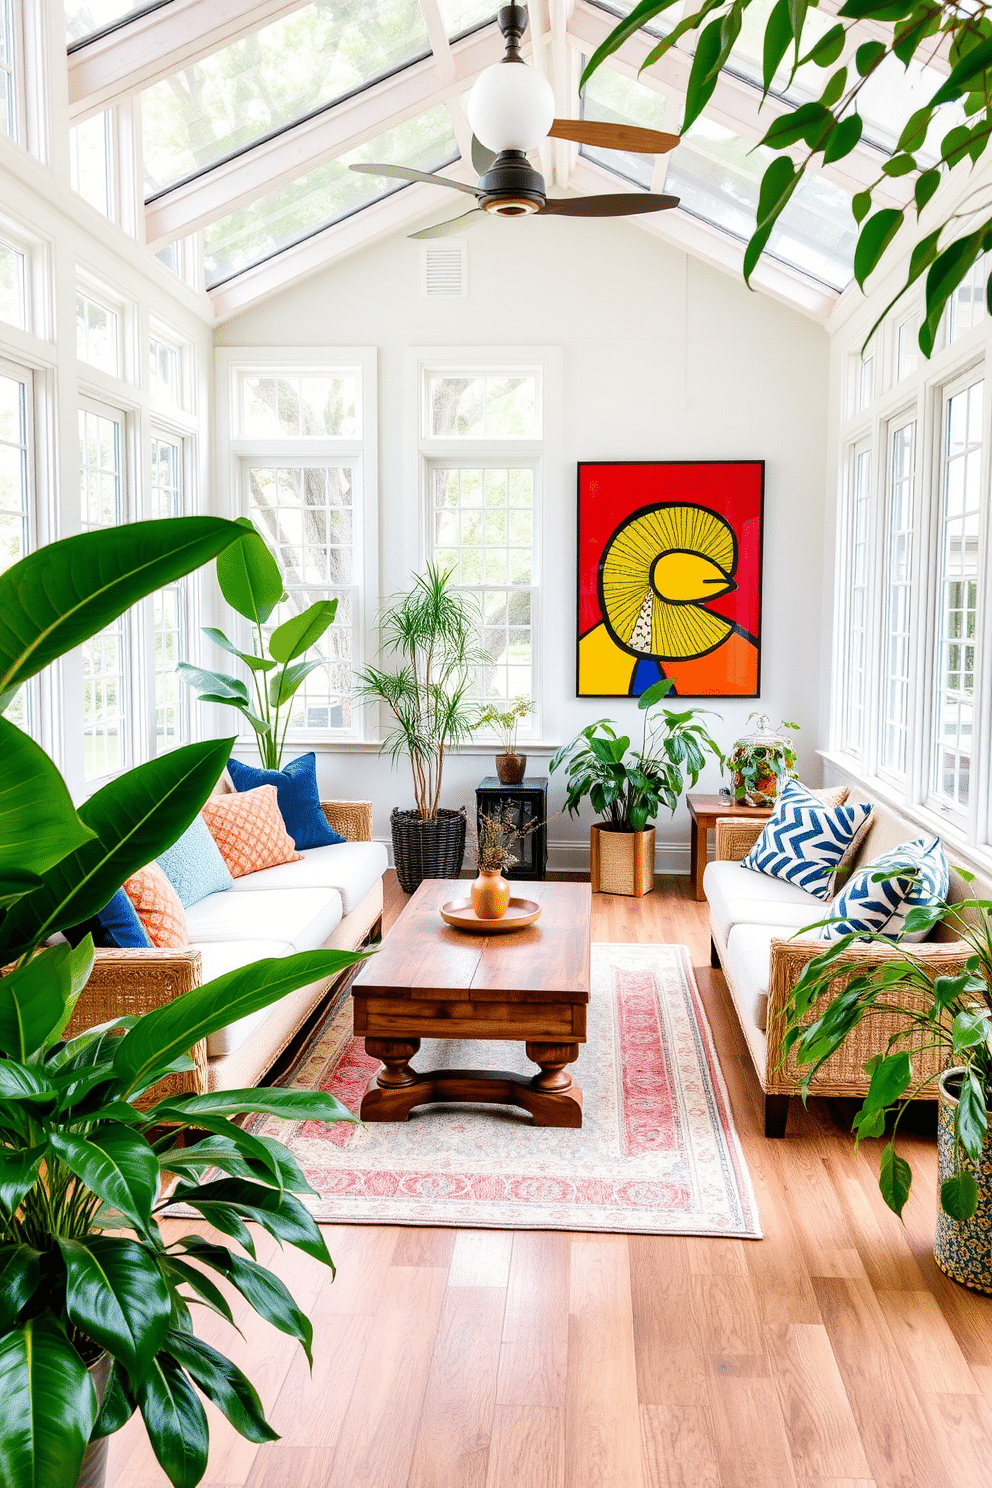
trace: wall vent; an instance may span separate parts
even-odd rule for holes
[[[430,242],[423,244],[421,266],[421,291],[423,297],[467,297],[467,257],[465,241],[449,241],[441,243]]]

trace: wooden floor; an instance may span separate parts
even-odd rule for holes
[[[935,1199],[933,1140],[925,1129],[909,1142],[917,1181],[903,1225],[884,1207],[874,1183],[875,1146],[856,1152],[843,1122],[851,1113],[818,1101],[792,1114],[787,1138],[769,1143],[760,1132],[758,1089],[719,974],[709,970],[705,907],[688,898],[688,880],[669,879],[644,900],[595,897],[593,938],[606,941],[683,942],[690,946],[760,1206],[764,1241],[402,1228],[326,1227],[339,1277],[261,1237],[258,1258],[281,1274],[315,1322],[313,1379],[297,1347],[241,1307],[242,1338],[209,1314],[197,1314],[202,1335],[230,1353],[254,1380],[282,1441],[259,1448],[243,1442],[213,1410],[209,1488],[677,1488],[985,1488],[992,1483],[992,1301],[964,1291],[937,1272],[931,1253]],[[134,1420],[113,1442],[109,1483],[117,1488],[160,1488],[166,1482]],[[387,925],[404,901],[393,880],[387,891]],[[175,1221],[172,1236],[195,1226]]]

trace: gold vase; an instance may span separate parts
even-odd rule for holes
[[[488,870],[480,869],[477,879],[472,883],[470,892],[472,906],[478,918],[484,920],[495,920],[504,916],[508,908],[511,894],[510,885],[499,870]]]

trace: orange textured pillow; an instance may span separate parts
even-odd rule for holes
[[[278,806],[275,785],[265,785],[250,790],[209,798],[202,809],[201,814],[232,877],[238,877],[301,858],[288,831]]]
[[[180,948],[188,945],[189,938],[184,909],[175,889],[158,864],[153,862],[130,877],[123,886],[153,946],[161,948]]]

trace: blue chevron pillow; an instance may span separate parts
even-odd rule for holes
[[[774,812],[761,835],[742,862],[743,867],[792,883],[824,901],[831,897],[833,876],[846,852],[871,815],[872,807],[866,803],[851,806],[827,807],[806,787],[790,779],[783,788]]]
[[[833,922],[820,930],[820,939],[833,942],[846,934],[871,931],[894,940],[900,938],[913,942],[923,940],[926,930],[903,935],[906,918],[913,908],[929,905],[945,897],[949,886],[949,869],[939,837],[931,837],[904,843],[879,857],[876,862],[856,870],[829,907]],[[873,875],[883,871],[897,875],[874,883]]]

